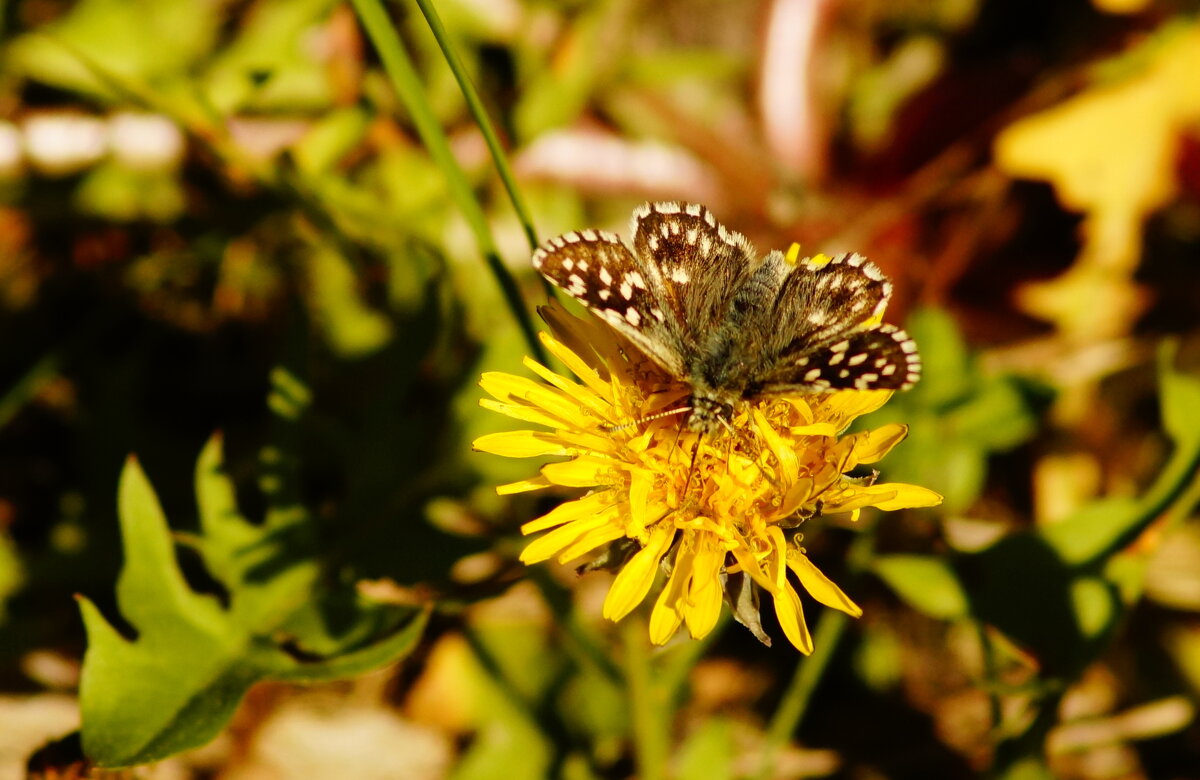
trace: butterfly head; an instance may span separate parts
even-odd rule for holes
[[[724,427],[728,427],[733,416],[735,403],[737,399],[731,396],[722,398],[721,394],[713,393],[704,393],[698,390],[693,395],[690,403],[691,411],[687,421],[687,427],[695,432],[707,435],[715,434]]]

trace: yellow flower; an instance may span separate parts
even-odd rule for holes
[[[546,383],[500,372],[484,373],[480,384],[491,397],[480,400],[483,407],[550,430],[523,430],[485,435],[474,442],[475,449],[509,457],[565,456],[565,461],[546,464],[537,477],[497,488],[502,495],[560,486],[589,491],[521,527],[524,534],[549,531],[526,546],[520,559],[528,565],[555,557],[564,564],[623,540],[635,551],[622,564],[603,606],[603,615],[616,622],[645,600],[661,567],[670,569],[650,616],[651,641],[663,645],[684,625],[695,639],[709,634],[719,616],[723,595],[733,603],[755,605],[758,591],[771,595],[778,621],[791,643],[804,653],[812,652],[812,641],[791,575],[818,602],[858,617],[862,610],[808,559],[795,527],[813,514],[851,512],[854,519],[863,506],[887,509],[937,505],[942,497],[926,488],[904,484],[876,484],[845,476],[856,467],[877,462],[907,434],[906,426],[894,424],[841,437],[853,418],[878,408],[890,395],[889,391],[846,391],[745,401],[735,411],[728,430],[708,436],[689,430],[683,415],[672,411],[686,406],[690,392],[599,319],[576,319],[559,306],[541,310],[554,335],[541,334],[543,345],[579,379],[564,377],[526,357],[525,365]],[[734,615],[767,642],[754,617],[739,607]]]

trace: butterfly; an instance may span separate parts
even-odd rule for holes
[[[850,389],[908,389],[919,379],[921,364],[916,344],[901,328],[879,322],[892,292],[892,284],[876,266],[858,254],[813,257],[790,262],[781,251],[772,251],[761,257],[744,235],[724,228],[704,205],[679,202],[646,203],[632,212],[630,245],[611,232],[589,229],[567,233],[544,242],[533,254],[532,263],[543,276],[620,332],[672,377],[691,386],[688,428],[710,434],[731,419],[737,403],[766,396]]]

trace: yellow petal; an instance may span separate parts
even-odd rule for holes
[[[484,452],[507,457],[522,458],[552,455],[568,455],[572,452],[553,434],[544,432],[526,431],[509,431],[489,434],[477,438],[472,444],[473,449]]]
[[[837,435],[837,430],[831,423],[822,422],[799,426],[793,426],[788,429],[791,434],[795,436],[805,435],[829,437],[833,437]]]
[[[485,372],[481,377],[480,386],[499,401],[510,403],[521,402],[538,408],[552,415],[561,421],[556,427],[561,427],[566,424],[587,427],[595,422],[594,418],[584,412],[579,403],[553,388],[547,387],[526,378],[500,372]]]
[[[759,564],[758,559],[753,553],[745,539],[735,530],[731,533],[740,543],[732,549],[738,567],[747,574],[761,587],[771,593],[775,593],[775,583]]]
[[[531,358],[527,357],[523,360],[524,365],[548,383],[591,411],[598,417],[609,421],[612,409],[611,405],[602,397],[593,392],[585,386],[570,380],[552,371]]]
[[[777,526],[769,526],[766,530],[766,537],[774,549],[772,551],[767,560],[767,573],[774,584],[772,592],[777,593],[786,585],[786,568],[785,563],[787,546],[782,529]]]
[[[580,518],[598,514],[613,508],[617,500],[614,491],[601,491],[588,494],[580,499],[564,502],[543,516],[521,526],[521,532],[526,535],[542,531]]]
[[[547,414],[541,410],[527,405],[506,403],[489,398],[480,398],[479,403],[481,407],[524,422],[531,422],[553,428],[561,427],[562,421],[557,418]]]
[[[569,487],[590,487],[610,484],[615,480],[614,465],[612,461],[586,456],[582,456],[567,462],[546,464],[542,469],[543,476],[554,484]]]
[[[695,639],[703,638],[713,629],[720,615],[722,602],[722,590],[720,582],[720,570],[725,557],[725,551],[714,544],[708,544],[705,549],[698,552],[692,564],[692,571],[684,617],[690,636]]]
[[[617,576],[606,597],[601,614],[607,619],[617,621],[629,614],[646,596],[654,580],[660,560],[667,552],[675,537],[676,529],[670,523],[662,523],[651,530],[648,543],[626,563]]]
[[[871,464],[877,462],[906,437],[908,432],[908,425],[890,423],[873,430],[867,431],[855,437],[852,459],[859,464]]]
[[[892,390],[844,390],[822,396],[828,405],[828,416],[842,424],[838,425],[839,430],[855,418],[878,409],[892,396]]]
[[[542,489],[549,487],[553,484],[543,476],[539,475],[528,479],[497,486],[496,491],[498,495],[508,495]]]
[[[629,504],[630,514],[629,531],[631,536],[637,537],[643,534],[647,525],[647,515],[650,493],[656,481],[654,476],[640,469],[630,471]]]
[[[842,590],[817,568],[801,550],[793,548],[788,551],[787,558],[788,567],[795,573],[804,589],[819,602],[829,607],[840,610],[854,617],[861,617],[862,611]]]
[[[795,479],[799,470],[799,462],[795,452],[791,446],[780,437],[764,414],[758,409],[753,409],[753,416],[755,429],[778,460],[780,476],[783,480],[789,483]]]
[[[657,645],[663,645],[675,635],[683,620],[683,612],[686,601],[686,586],[691,576],[694,551],[691,544],[681,544],[677,554],[674,567],[653,608],[649,623],[649,633],[651,642]]]
[[[576,353],[554,338],[544,332],[539,334],[540,340],[550,353],[557,358],[588,387],[599,396],[610,402],[610,385],[592,368],[585,363]]]
[[[785,583],[785,587],[779,592],[775,594],[773,600],[776,615],[780,625],[789,641],[804,654],[808,655],[812,653],[813,647],[811,635],[807,627],[800,601],[795,591],[790,584]]]
[[[622,526],[613,512],[596,519],[603,521],[603,525],[587,532],[571,544],[560,551],[557,558],[559,562],[565,564],[608,543],[625,536]]]
[[[605,526],[608,522],[604,515],[575,521],[559,527],[533,541],[525,547],[520,556],[520,560],[524,563],[529,564],[546,560],[578,541],[583,536],[598,528]]]
[[[858,489],[858,491],[876,497],[867,503],[859,506],[874,506],[880,510],[889,511],[906,508],[929,507],[941,504],[943,497],[936,492],[920,486],[903,483],[883,483]]]

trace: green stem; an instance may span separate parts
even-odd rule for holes
[[[387,14],[379,0],[351,0],[363,25],[383,61],[384,67],[431,157],[443,172],[452,197],[464,216],[480,250],[527,342],[532,355],[545,364],[547,360],[515,280],[501,260],[485,216],[462,169],[451,151],[448,140],[427,99],[417,72]]]
[[[431,0],[416,0],[458,84],[468,107],[484,138],[500,178],[521,224],[532,251],[538,247],[537,234],[530,214],[524,202],[500,142],[476,89],[455,50]]]
[[[824,609],[813,636],[814,651],[812,655],[799,659],[796,670],[768,727],[757,778],[764,780],[774,775],[775,762],[779,752],[797,730],[802,722],[812,697],[834,655],[841,638],[849,622],[848,615],[836,610]],[[848,572],[852,581],[869,566],[874,551],[875,535],[873,526],[864,529],[851,546],[848,556]]]
[[[636,776],[642,780],[664,780],[669,747],[669,725],[662,687],[656,679],[652,669],[645,622],[630,615],[622,621],[620,628],[623,645],[631,714],[631,728],[638,771]]]

